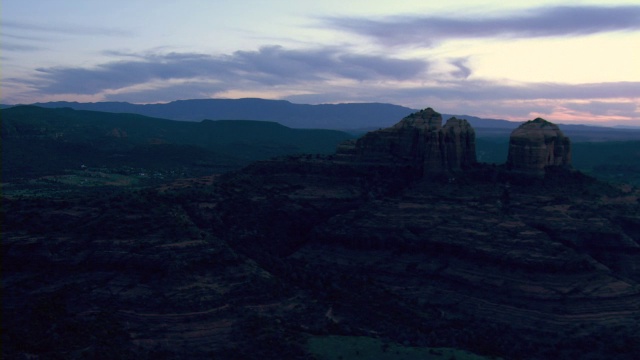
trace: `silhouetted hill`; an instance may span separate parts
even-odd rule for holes
[[[31,172],[38,173],[48,173],[66,168],[77,168],[83,164],[90,166],[121,166],[125,164],[158,168],[180,164],[187,166],[194,163],[211,162],[213,167],[240,167],[252,161],[281,155],[305,153],[332,153],[340,142],[351,137],[348,133],[330,130],[292,129],[273,122],[257,121],[218,121],[184,122],[148,117],[140,115],[76,110],[65,108],[48,109],[34,106],[18,106],[2,110],[3,177]]]

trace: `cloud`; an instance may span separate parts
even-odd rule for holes
[[[355,81],[384,80],[406,80],[417,76],[427,69],[428,63],[424,60],[397,59],[384,56],[349,54],[330,47],[305,50],[288,50],[278,46],[268,46],[255,51],[237,51],[230,55],[217,56],[194,53],[148,54],[135,58],[128,54],[127,59],[105,63],[91,68],[77,67],[57,67],[37,69],[39,77],[30,84],[42,93],[87,94],[96,94],[108,90],[116,90],[155,81],[185,80],[223,82],[233,86],[251,85],[258,86],[275,86],[328,81],[335,79],[347,79]]]
[[[457,78],[461,78],[466,79],[470,76],[472,72],[471,70],[467,65],[467,63],[468,59],[464,58],[466,59],[457,59],[451,62],[451,64],[455,66],[457,68],[456,70],[452,72],[452,75]]]
[[[105,94],[104,100],[109,101],[119,101],[137,103],[148,103],[169,102],[178,99],[192,99],[209,98],[214,94],[221,91],[226,90],[226,86],[222,84],[209,82],[187,81],[188,82],[151,84],[147,86],[129,88],[117,92]]]
[[[87,26],[75,25],[39,25],[27,23],[22,23],[8,20],[10,21],[3,21],[3,32],[15,30],[20,33],[34,33],[45,34],[47,38],[53,35],[84,36],[110,36],[119,37],[133,35],[130,31],[118,28],[112,27]],[[41,38],[37,38],[37,40],[41,40]]]
[[[435,43],[450,39],[463,38],[487,38],[492,37],[525,38],[560,36],[576,36],[615,31],[640,31],[640,6],[557,6],[531,9],[497,16],[472,17],[458,16],[395,16],[377,20],[347,17],[336,17],[323,19],[330,26],[362,36],[373,38],[385,45],[414,45],[431,46]]]
[[[5,41],[2,45],[2,50],[7,51],[28,52],[38,51],[44,49],[43,47],[35,46],[31,45],[21,44],[14,43],[10,41]]]
[[[1,35],[3,39],[2,44],[2,51],[25,52],[29,52],[41,50],[47,49],[41,45],[46,43],[48,39],[42,36],[36,35],[15,34],[10,32],[7,32],[5,28],[2,28],[2,33]]]
[[[129,31],[113,28],[89,26],[67,25],[39,25],[9,21],[3,21],[1,29],[1,35],[3,39],[2,46],[2,51],[21,52],[30,52],[50,49],[49,46],[52,40],[61,37],[81,37],[85,36],[94,37],[98,36],[115,37],[122,37],[132,35]]]
[[[385,90],[393,93],[396,98],[405,100],[427,98],[436,98],[444,100],[467,101],[503,101],[548,99],[561,100],[582,100],[599,99],[640,98],[640,82],[614,82],[583,84],[544,83],[527,83],[511,84],[482,80],[453,80],[451,81],[441,81],[426,85],[406,86],[394,89],[383,86],[379,88],[369,87],[368,91],[383,94]],[[369,96],[375,96],[372,92]]]
[[[601,116],[618,116],[629,117],[638,116],[640,113],[640,106],[636,103],[631,102],[603,101],[589,101],[587,102],[580,102],[576,103],[570,102],[564,105],[567,108],[579,112],[583,112]]]

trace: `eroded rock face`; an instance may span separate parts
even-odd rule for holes
[[[529,172],[543,173],[547,166],[560,166],[569,167],[571,163],[571,152],[570,139],[561,132],[558,126],[541,118],[537,118],[523,124],[513,131],[510,138],[508,157],[507,164],[511,169]]]
[[[420,168],[424,174],[448,171],[462,170],[476,162],[475,141],[475,132],[469,123],[463,119],[450,118],[442,127],[442,116],[431,108],[427,108],[406,117],[391,127],[368,133],[356,141],[343,144],[338,148],[338,154],[347,155],[355,161],[366,162],[387,162],[408,164]]]
[[[444,146],[444,163],[457,169],[464,169],[476,163],[475,136],[475,132],[467,120],[453,117],[449,119],[441,130],[442,135],[441,140]]]

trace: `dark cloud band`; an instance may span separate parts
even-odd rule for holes
[[[322,48],[307,50],[288,50],[278,46],[263,47],[257,51],[238,51],[230,55],[216,56],[192,53],[178,53],[147,55],[143,57],[105,63],[93,68],[64,67],[44,68],[38,69],[39,77],[32,85],[45,94],[97,94],[107,90],[119,89],[158,80],[200,80],[204,79],[236,85],[247,84],[274,86],[279,85],[292,85],[312,81],[324,81],[338,78],[358,81],[373,80],[406,80],[417,76],[427,68],[428,64],[425,60],[398,59],[384,56],[362,55],[343,53],[334,48]]]
[[[462,38],[506,37],[513,38],[520,37],[525,38],[559,36],[575,36],[614,31],[633,31],[640,30],[640,6],[617,6],[613,7],[595,6],[556,6],[558,7],[539,8],[513,13],[503,14],[502,16],[466,17],[462,13],[459,17],[447,16],[413,16],[393,17],[377,20],[357,18],[345,18],[339,17],[324,19],[333,27],[360,35],[373,38],[386,45],[416,45],[431,46],[435,43],[449,39]]]
[[[119,37],[132,35],[132,32],[114,27],[82,26],[74,25],[45,25],[22,23],[11,21],[3,21],[3,32],[8,30],[11,31],[24,32],[36,34],[45,34],[44,39],[48,38],[53,35],[86,36],[112,36]]]

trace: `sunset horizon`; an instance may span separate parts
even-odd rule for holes
[[[284,1],[242,1],[235,3],[188,1],[178,3],[160,2],[149,8],[144,1],[114,2],[99,5],[70,0],[63,5],[36,1],[6,2],[2,8],[2,75],[0,103],[8,105],[58,101],[96,102],[117,101],[139,104],[165,103],[178,100],[258,98],[289,101],[298,104],[365,103],[388,103],[416,109],[432,107],[441,112],[518,121],[541,117],[557,123],[640,127],[640,52],[632,45],[640,43],[640,7],[635,1],[523,2],[507,6],[495,1],[450,1],[445,6],[409,0],[394,5],[383,2],[356,2],[346,6],[336,1],[311,3]]]

